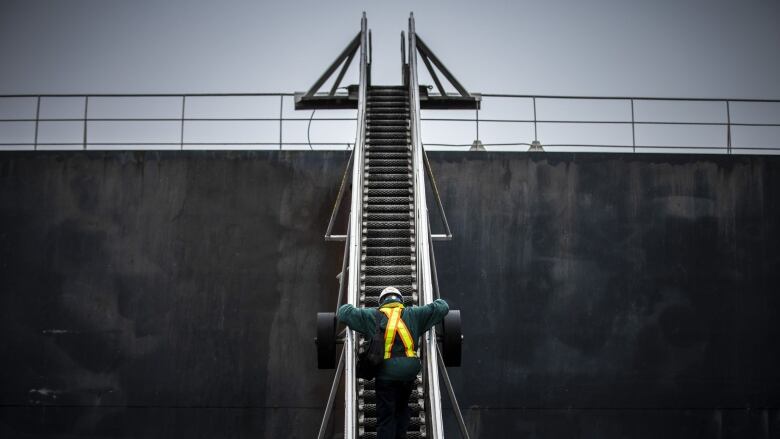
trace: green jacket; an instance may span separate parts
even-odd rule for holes
[[[433,302],[424,306],[415,306],[405,307],[402,313],[401,318],[411,333],[415,346],[415,351],[419,346],[419,337],[432,327],[442,321],[449,310],[448,304],[443,299],[438,299]],[[396,337],[391,352],[391,358],[384,361],[377,374],[377,379],[384,380],[407,381],[413,380],[419,372],[421,367],[419,358],[406,357],[404,347],[400,337]],[[388,318],[375,308],[357,308],[349,304],[345,304],[340,307],[337,314],[338,319],[352,329],[371,338],[376,331],[378,323],[383,333],[387,324]]]

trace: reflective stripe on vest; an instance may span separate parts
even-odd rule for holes
[[[407,327],[401,318],[401,312],[404,306],[389,308],[380,308],[379,310],[387,316],[388,322],[385,333],[384,359],[391,359],[391,352],[395,339],[396,333],[400,335],[402,341],[405,348],[406,357],[416,357],[413,339]]]

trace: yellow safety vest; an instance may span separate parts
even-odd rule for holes
[[[406,357],[416,357],[413,338],[407,327],[401,318],[401,313],[404,307],[401,303],[391,303],[379,309],[384,314],[388,317],[388,321],[385,333],[384,359],[391,359],[391,352],[395,339],[396,334],[399,334],[405,348]]]

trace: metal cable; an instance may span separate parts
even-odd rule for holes
[[[312,112],[308,122],[307,131],[307,140],[310,150],[313,150],[310,139],[310,129],[313,118],[315,114],[316,110],[312,110]]]

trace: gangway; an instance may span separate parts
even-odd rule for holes
[[[377,307],[379,294],[386,286],[395,286],[402,293],[405,304],[425,305],[439,296],[432,243],[434,239],[450,239],[451,235],[429,164],[420,140],[420,108],[450,109],[479,108],[480,96],[468,93],[416,33],[413,14],[409,19],[408,40],[401,32],[402,86],[376,86],[371,84],[370,65],[370,34],[364,12],[359,33],[308,91],[296,94],[296,109],[357,108],[357,128],[355,145],[325,235],[325,240],[345,240],[344,258],[340,275],[337,308],[344,302],[360,307]],[[342,374],[344,378],[344,439],[376,438],[376,398],[373,381],[356,378],[356,357],[365,342],[362,336],[347,328],[339,333],[334,312],[317,315],[317,351],[319,368],[337,368],[318,437],[324,439]],[[446,366],[459,366],[461,348],[460,311],[451,310],[439,331],[435,328],[422,337],[418,352],[423,366],[408,404],[412,415],[408,433],[409,438],[443,438],[440,379],[446,387],[463,437],[468,434],[446,370]],[[334,223],[349,182],[351,197],[347,233],[343,235],[332,235]],[[426,180],[430,183],[444,228],[445,234],[432,234],[426,198]],[[359,63],[359,84],[347,86],[347,93],[337,93],[341,80],[356,55]],[[418,52],[436,85],[439,94],[428,94],[428,87],[418,85],[417,66]],[[434,65],[459,93],[448,95],[437,75]],[[318,92],[320,88],[340,67],[329,92]],[[337,344],[344,344],[337,363]]]

